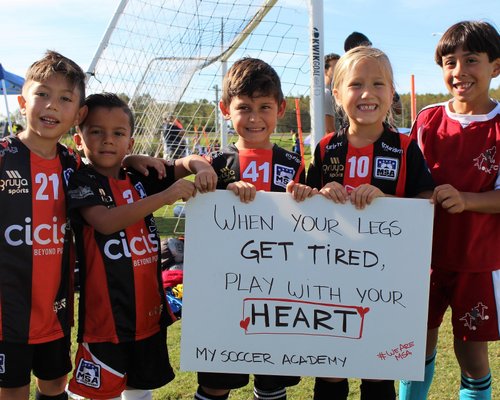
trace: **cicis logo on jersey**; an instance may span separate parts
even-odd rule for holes
[[[287,184],[294,178],[295,171],[293,168],[283,165],[279,164],[275,164],[274,167],[274,184],[281,187],[286,188]]]
[[[375,157],[374,173],[374,177],[376,178],[388,180],[396,180],[398,174],[399,160],[395,158],[385,157]]]
[[[142,258],[151,262],[156,262],[159,248],[159,242],[156,232],[150,229],[151,233],[145,233],[141,228],[139,235],[135,235],[128,238],[124,231],[119,231],[119,238],[115,238],[107,240],[104,245],[104,253],[107,258],[111,260],[117,260],[123,257],[126,258],[131,258],[135,255],[135,258]]]
[[[100,388],[101,384],[101,366],[97,364],[90,361],[81,358],[74,375],[77,383],[90,387],[95,388]]]
[[[6,170],[4,178],[0,179],[0,191],[7,191],[9,195],[21,194],[25,194],[29,193],[29,184],[27,179],[22,177],[18,170]]]
[[[25,225],[17,224],[13,224],[5,228],[4,237],[7,244],[14,247],[25,245],[31,246],[35,244],[46,246],[53,244],[58,244],[63,243],[67,225],[65,221],[61,223],[55,215],[52,219],[52,223],[44,223],[34,226],[30,217],[26,217],[24,221]],[[36,249],[35,255],[50,255],[54,254],[58,251],[62,251],[62,247],[55,247],[50,249],[44,248]]]

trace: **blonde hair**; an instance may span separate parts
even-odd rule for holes
[[[333,90],[340,90],[345,83],[346,76],[360,61],[368,59],[377,62],[394,93],[395,89],[392,66],[388,57],[384,52],[376,48],[364,46],[359,46],[348,51],[340,58],[335,67],[333,78]],[[392,111],[392,107],[390,107],[385,121],[388,125],[394,128],[394,120]],[[340,108],[342,117],[346,119],[347,117],[341,105],[336,104],[336,107]]]

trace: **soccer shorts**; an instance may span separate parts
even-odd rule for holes
[[[218,373],[198,372],[198,383],[199,385],[213,389],[236,389],[246,386],[249,382],[249,375],[247,374]],[[291,376],[259,375],[254,375],[255,382],[255,386],[265,390],[273,390],[271,389],[298,385],[300,381],[300,377]]]
[[[24,344],[0,342],[0,387],[9,388],[15,388],[24,386],[30,383],[31,377],[31,370],[37,378],[44,380],[53,380],[65,376],[71,371],[72,367],[70,353],[70,337],[68,336],[57,340],[40,344]]]
[[[118,344],[110,343],[80,343],[75,360],[75,370],[69,384],[69,390],[73,393],[84,397],[96,399],[106,399],[118,397],[127,386],[136,389],[148,390],[158,388],[173,380],[174,373],[169,361],[165,332],[163,331],[143,340]]]
[[[441,324],[446,311],[449,305],[452,311],[452,323],[454,336],[460,340],[481,341],[495,341],[500,339],[500,323],[499,319],[500,301],[500,270],[489,272],[470,273],[438,270],[431,271],[428,329],[438,328]]]

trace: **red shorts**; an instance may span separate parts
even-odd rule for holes
[[[454,337],[464,341],[495,341],[500,339],[500,321],[499,317],[500,303],[500,270],[490,272],[468,273],[438,270],[431,270],[428,329],[438,328],[441,324],[446,311],[449,305],[452,311],[452,323]]]
[[[80,343],[75,359],[75,368],[69,384],[69,391],[84,397],[95,399],[106,399],[118,397],[127,386],[136,389],[153,389],[163,386],[174,378],[174,374],[169,362],[165,333],[161,332],[141,341],[120,344],[106,343]]]

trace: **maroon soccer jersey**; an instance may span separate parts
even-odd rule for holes
[[[420,112],[412,128],[412,135],[419,143],[436,184],[450,184],[460,191],[477,193],[490,191],[500,187],[500,103],[488,115],[467,115],[451,113],[448,102],[426,107]],[[466,211],[458,214],[450,214],[438,205],[435,209],[432,262],[433,268],[467,272],[493,271],[500,268],[500,254],[498,250],[500,234],[500,216],[496,214],[479,213]]]
[[[72,270],[74,266],[70,259],[70,236],[66,221],[65,197],[64,193],[68,178],[78,165],[78,158],[64,146],[58,144],[58,156],[51,160],[44,159],[31,152],[18,138],[8,138],[0,142],[0,202],[2,213],[0,221],[0,340],[8,342],[36,344],[55,340],[69,334],[73,316]]]
[[[212,153],[208,158],[218,176],[218,180],[217,189],[225,189],[229,183],[241,181],[249,182],[255,186],[257,190],[276,192],[285,192],[287,184],[292,180],[301,183],[305,183],[305,173],[302,161],[301,156],[275,145],[270,149],[250,149],[238,150],[235,145],[231,144],[221,151]]]
[[[118,207],[137,201],[146,196],[164,189],[173,184],[174,168],[168,167],[168,178],[159,181],[150,171],[151,177],[144,177],[134,173],[124,174],[123,179],[108,178],[98,173],[88,165],[71,177],[68,199],[73,225],[75,230],[78,256],[80,264],[80,284],[79,341],[90,342],[107,342],[120,343],[140,340],[151,336],[159,331],[161,326],[171,322],[171,316],[168,312],[161,279],[160,255],[160,242],[154,218],[150,215],[123,230],[107,235],[102,234],[84,222],[76,211],[82,207],[101,205],[108,207]]]

